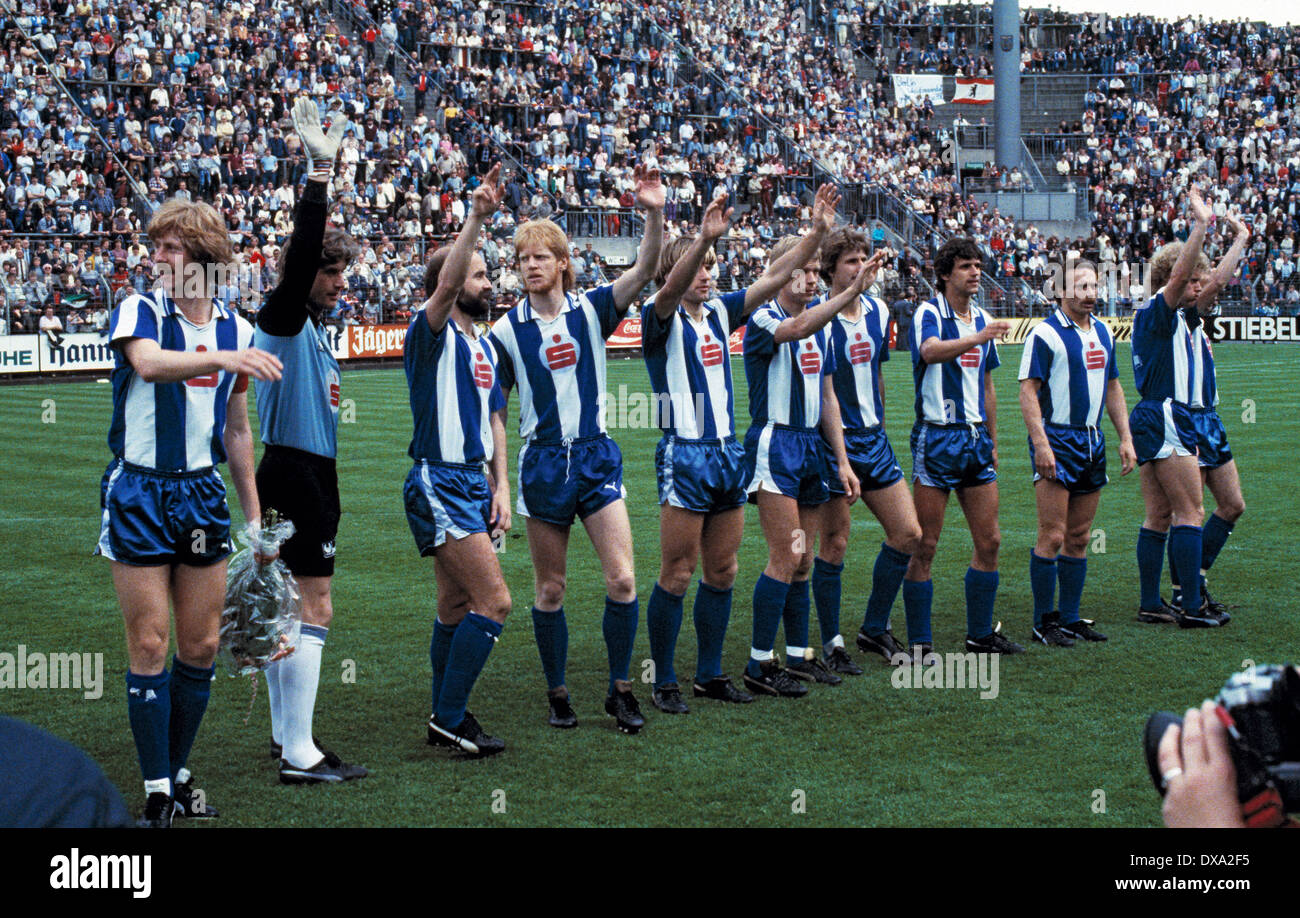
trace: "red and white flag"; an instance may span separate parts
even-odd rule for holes
[[[956,89],[952,102],[957,103],[980,104],[988,104],[994,102],[994,80],[990,78],[955,78]]]

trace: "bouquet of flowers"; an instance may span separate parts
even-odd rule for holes
[[[290,520],[281,521],[273,511],[269,511],[260,529],[249,523],[240,534],[240,541],[245,547],[236,553],[229,564],[226,600],[219,631],[219,654],[232,676],[253,674],[264,669],[271,663],[292,653],[298,642],[301,624],[299,605],[300,596],[291,573],[278,557],[279,547],[294,534],[295,528]]]

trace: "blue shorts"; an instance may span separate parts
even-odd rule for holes
[[[159,472],[114,459],[105,470],[101,485],[102,524],[95,553],[133,567],[184,564],[201,568],[219,562],[230,554],[230,520],[224,481],[216,467],[184,472]]]
[[[1143,399],[1137,403],[1130,415],[1130,425],[1138,464],[1174,456],[1192,456],[1198,453],[1198,438],[1191,410],[1185,405],[1170,399],[1160,401]]]
[[[432,462],[421,460],[409,472],[404,484],[403,493],[407,519],[421,557],[430,556],[450,538],[458,541],[474,533],[487,533],[491,510],[491,497],[482,465]]]
[[[1231,461],[1233,457],[1222,421],[1214,408],[1191,409],[1191,415],[1197,436],[1199,467],[1209,469],[1216,469]]]
[[[575,519],[585,519],[609,504],[627,496],[623,484],[622,456],[619,447],[609,436],[603,434],[564,443],[527,442],[519,451],[517,514],[526,518],[535,518],[560,526],[571,526]]]
[[[943,426],[919,421],[913,427],[910,440],[913,463],[913,482],[946,491],[989,484],[997,481],[997,474],[993,464],[993,441],[984,424]]]
[[[655,457],[660,503],[696,512],[709,513],[721,512],[743,506],[746,500],[746,469],[744,448],[733,436],[722,440],[685,439],[674,436],[665,436],[658,445]]]
[[[1072,494],[1087,494],[1100,490],[1108,481],[1106,470],[1105,437],[1099,429],[1075,428],[1063,425],[1044,424],[1049,445],[1055,457],[1056,481]],[[1035,468],[1034,447],[1030,439],[1029,448],[1031,468]],[[1033,480],[1037,482],[1042,477],[1035,471]]]
[[[750,500],[756,501],[760,489],[790,497],[802,505],[813,506],[828,502],[830,494],[825,481],[826,469],[821,436],[816,428],[796,428],[770,422],[762,427],[750,426],[745,438],[745,460]]]
[[[887,488],[904,477],[890,442],[880,426],[868,428],[848,428],[844,430],[845,445],[850,465],[858,479],[863,492]],[[839,480],[838,463],[830,446],[823,441],[827,471],[826,481],[831,495],[845,495]]]

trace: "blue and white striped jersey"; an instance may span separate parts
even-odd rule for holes
[[[491,460],[493,453],[491,413],[504,406],[505,400],[499,384],[495,354],[487,338],[468,335],[450,318],[440,333],[435,333],[422,309],[412,321],[405,338],[403,356],[414,426],[413,438],[408,451],[412,459],[447,463],[478,464]]]
[[[616,306],[611,284],[580,293],[567,293],[565,306],[555,318],[547,322],[535,313],[527,298],[495,322],[489,337],[496,351],[502,390],[518,387],[520,400],[519,435],[526,441],[556,442],[606,433],[602,409],[606,390],[606,359],[604,341],[616,329],[622,318]]]
[[[1031,331],[1026,341],[1019,372],[1019,380],[1037,379],[1042,381],[1038,398],[1044,422],[1079,428],[1096,427],[1100,425],[1109,380],[1119,378],[1113,338],[1108,327],[1094,316],[1090,328],[1085,330],[1059,308]]]
[[[1201,320],[1194,310],[1169,310],[1162,289],[1134,312],[1132,353],[1135,381],[1139,393],[1143,399],[1162,401],[1168,399],[1191,406],[1203,401],[1205,382],[1205,352],[1194,339],[1194,330],[1201,330]],[[1188,311],[1191,315],[1189,326]]]
[[[993,320],[975,304],[970,304],[970,324],[960,321],[941,293],[936,299],[923,303],[914,314],[911,344],[916,394],[915,409],[917,419],[935,424],[975,424],[985,421],[985,374],[1001,366],[996,344],[992,341],[971,349],[950,361],[929,365],[921,359],[921,344],[932,336],[948,342],[979,332]]]
[[[291,336],[271,335],[260,327],[255,329],[254,345],[275,355],[283,362],[282,378],[277,381],[259,380],[254,384],[261,437],[264,443],[293,448],[329,458],[337,457],[337,436],[340,399],[340,378],[339,367],[325,330],[313,319],[307,318],[298,334]]]
[[[888,342],[889,312],[885,302],[862,293],[860,299],[862,314],[853,322],[840,313],[829,323],[830,343],[835,358],[833,381],[844,427],[854,429],[873,427],[883,423],[883,398],[880,384],[881,364],[890,358]],[[823,301],[823,296],[809,303],[809,309]]]
[[[1201,408],[1212,408],[1217,406],[1218,400],[1216,372],[1212,346],[1205,328],[1204,322],[1199,322],[1193,332],[1193,340],[1200,352],[1201,360],[1201,384],[1198,392],[1193,392],[1192,407]]]
[[[141,467],[163,471],[192,471],[210,467],[226,460],[223,439],[228,399],[234,386],[245,389],[248,381],[222,370],[180,382],[146,383],[130,364],[120,345],[133,338],[153,339],[165,350],[192,352],[245,349],[251,345],[254,331],[248,322],[214,300],[212,318],[203,327],[192,324],[162,289],[129,296],[112,311],[109,337],[115,348],[115,367],[112,374],[113,408],[108,444],[114,455]]]
[[[744,314],[745,290],[738,290],[704,302],[701,322],[695,323],[681,304],[666,323],[657,317],[652,299],[642,308],[642,342],[646,365],[655,397],[657,418],[664,433],[687,439],[722,439],[734,435],[734,404],[729,345],[730,332]]]
[[[752,427],[775,423],[798,428],[814,428],[819,424],[822,404],[822,377],[834,373],[835,359],[829,345],[829,336],[825,328],[806,338],[777,345],[773,338],[781,322],[791,317],[775,300],[755,310],[747,322],[744,345],[744,362],[749,391],[749,402]]]

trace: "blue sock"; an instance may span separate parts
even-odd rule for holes
[[[814,561],[814,566],[811,583],[818,616],[820,635],[824,649],[840,632],[841,587],[843,564],[833,564],[818,557]]]
[[[1171,584],[1171,600],[1174,605],[1182,606],[1182,593],[1178,575],[1178,570],[1174,555],[1174,543],[1171,539],[1166,545]]]
[[[436,711],[447,664],[448,657],[453,637],[456,631],[456,626],[448,625],[435,618],[431,639],[430,656],[432,676],[431,691],[432,698],[431,711]]]
[[[1077,623],[1080,619],[1080,605],[1087,569],[1087,559],[1062,555],[1058,557],[1058,574],[1059,578],[1061,623],[1066,625]]]
[[[533,607],[532,614],[535,637],[548,688],[554,689],[565,684],[565,669],[567,658],[568,636],[567,624],[563,607],[554,611],[543,611]]]
[[[701,580],[698,585],[693,612],[698,648],[696,679],[701,685],[722,675],[722,658],[724,641],[730,615],[733,590],[722,590],[711,586]]]
[[[1202,547],[1201,570],[1207,571],[1211,568],[1233,529],[1234,524],[1228,522],[1216,513],[1210,516],[1202,531]]]
[[[445,728],[454,729],[463,721],[469,695],[503,626],[475,612],[469,612],[457,627],[451,641],[436,711],[437,722]]]
[[[1032,549],[1029,568],[1031,588],[1033,599],[1033,616],[1035,628],[1041,624],[1045,615],[1050,615],[1054,610],[1057,573],[1057,559],[1044,559]]]
[[[972,567],[966,573],[965,582],[967,621],[967,631],[969,636],[978,640],[989,636],[993,631],[993,618],[995,601],[999,578],[998,572],[978,571]]]
[[[754,650],[770,652],[773,648],[778,628],[781,622],[790,585],[769,577],[762,572],[755,586],[753,598],[753,621],[752,646]],[[761,666],[751,657],[747,664],[747,671],[754,677],[761,675]]]
[[[887,630],[891,610],[901,587],[911,557],[883,543],[873,569],[873,584],[866,608],[862,629],[868,636],[877,637]]]
[[[1183,608],[1187,611],[1194,611],[1200,607],[1200,563],[1202,555],[1202,529],[1198,526],[1173,526],[1169,539],[1171,563],[1184,597]]]
[[[1162,606],[1160,591],[1165,546],[1167,534],[1142,527],[1139,531],[1137,546],[1137,561],[1140,583],[1140,607],[1144,610],[1159,610]]]
[[[789,586],[783,610],[783,622],[787,647],[808,648],[810,617],[810,584],[808,580],[793,581]],[[803,661],[802,655],[799,659],[788,658],[791,663]]]
[[[169,728],[170,774],[174,778],[187,761],[208,704],[215,667],[199,668],[183,662],[174,656],[170,684],[170,719]]]
[[[638,598],[634,598],[627,602],[617,602],[606,596],[605,611],[602,623],[602,628],[606,644],[610,671],[609,692],[615,691],[615,681],[627,681],[639,616]]]
[[[658,687],[666,683],[677,681],[674,665],[675,648],[683,616],[683,596],[666,591],[656,582],[647,605],[647,627],[655,670],[654,685]]]
[[[920,643],[932,643],[931,622],[931,611],[933,595],[933,580],[915,581],[904,579],[902,588],[909,646]]]
[[[166,780],[171,779],[169,748],[169,727],[171,715],[170,674],[165,669],[157,675],[141,676],[128,670],[126,677],[128,716],[137,751],[141,771],[145,781]]]

